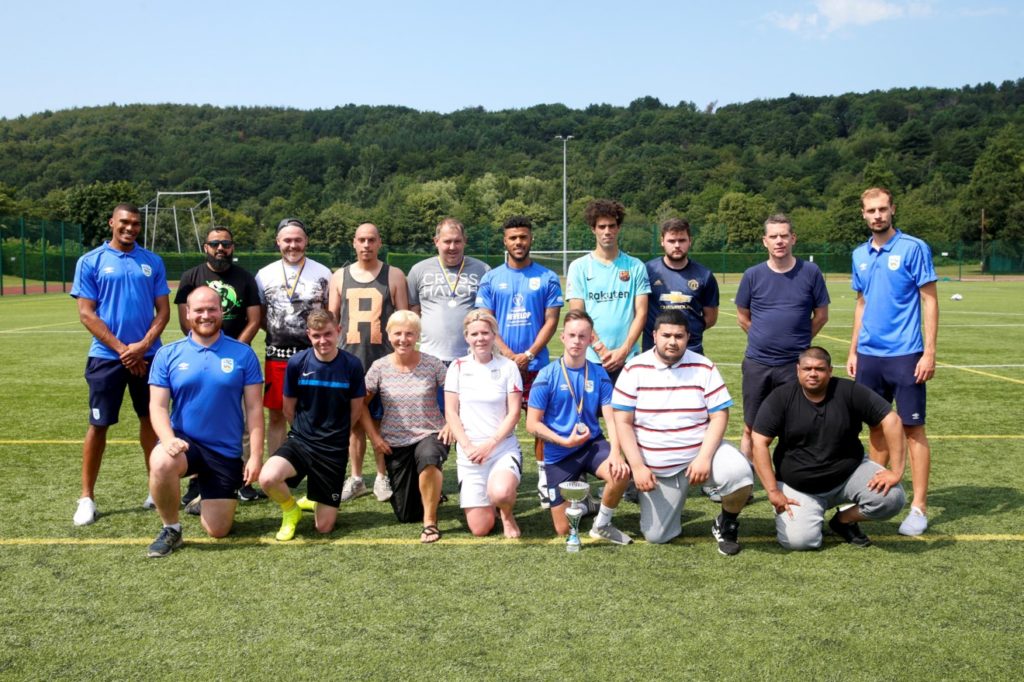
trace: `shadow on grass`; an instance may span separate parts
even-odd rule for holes
[[[1006,487],[980,486],[965,486],[940,487],[929,491],[928,499],[930,511],[941,507],[941,514],[930,514],[930,529],[940,529],[944,524],[972,517],[988,517],[992,515],[1018,511],[1024,506],[1024,494],[1018,489]],[[1017,528],[1003,528],[997,532],[1017,531]]]

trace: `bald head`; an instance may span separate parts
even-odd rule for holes
[[[376,264],[381,246],[381,238],[379,230],[376,225],[367,222],[359,225],[356,230],[353,241],[353,247],[355,251],[357,259],[365,266]]]

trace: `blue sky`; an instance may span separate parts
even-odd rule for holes
[[[347,2],[236,0],[65,0],[9,1],[0,6],[3,66],[0,70],[0,117],[111,103],[159,102],[328,108],[346,104],[394,104],[443,113],[477,105],[493,111],[554,102],[580,108],[592,103],[626,104],[640,96],[652,95],[671,105],[685,100],[701,107],[797,94],[822,95],[916,86],[951,87],[1024,78],[1024,4],[1018,0],[744,0],[713,2],[683,0],[474,2],[449,0]]]

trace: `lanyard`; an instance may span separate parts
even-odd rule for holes
[[[465,256],[463,259],[455,276],[454,286],[449,278],[449,273],[439,254],[437,259],[449,291],[449,307],[454,307],[456,303],[455,298],[458,284],[465,265]]]
[[[584,378],[583,389],[577,402],[572,382],[569,377],[563,356],[560,360],[561,371],[566,381],[569,392],[577,412],[577,417],[578,421],[582,421],[582,416],[584,400],[584,396],[586,389],[586,384],[589,373],[589,363],[584,362]]]
[[[301,266],[300,266],[296,275],[295,281],[289,289],[287,285],[288,274],[284,264],[284,260],[281,261],[284,278],[284,288],[289,300],[292,301],[298,284],[306,262],[306,259],[304,258]]]

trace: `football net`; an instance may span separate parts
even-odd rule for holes
[[[187,245],[191,239],[195,239],[196,247],[201,252],[206,233],[214,224],[214,218],[211,191],[200,191],[180,192],[158,191],[156,197],[141,208],[144,221],[144,233],[143,246],[152,251],[173,252],[182,253],[182,231],[185,230],[184,240]]]
[[[531,258],[536,262],[552,270],[563,278],[567,276],[567,267],[575,260],[591,252],[588,250],[571,250],[564,252],[560,250],[544,251],[533,250],[530,254]],[[564,262],[565,268],[562,267]]]

